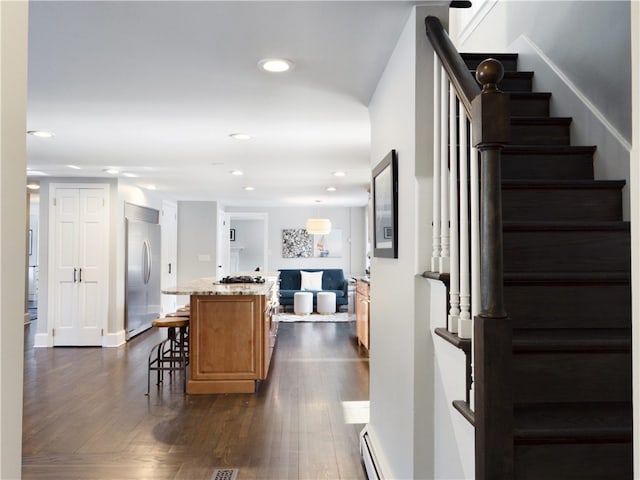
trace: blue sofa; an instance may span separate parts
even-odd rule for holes
[[[340,306],[348,304],[348,290],[349,282],[345,277],[342,269],[304,269],[280,269],[279,302],[285,308],[294,304],[294,294],[301,291],[301,277],[300,270],[311,272],[315,272],[322,271],[322,290],[336,293],[336,306],[338,310]],[[316,305],[317,301],[317,291],[310,291],[313,295],[313,304]]]

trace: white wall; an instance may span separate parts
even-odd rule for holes
[[[398,259],[371,258],[371,275],[370,422],[367,427],[374,452],[380,462],[384,477],[397,479],[434,478],[434,351],[429,319],[430,284],[418,274],[428,269],[431,250],[431,171],[432,153],[430,148],[432,127],[432,78],[433,53],[425,37],[424,19],[428,13],[441,17],[446,27],[448,5],[414,8],[379,82],[370,104],[372,132],[371,163],[373,168],[392,148],[398,151],[399,225]]]
[[[182,284],[198,278],[217,276],[217,266],[216,262],[217,240],[218,202],[190,201],[178,201],[178,284]]]
[[[519,54],[519,70],[534,70],[533,91],[552,91],[551,116],[573,117],[571,128],[571,139],[573,145],[598,145],[594,161],[596,179],[629,179],[629,159],[631,136],[631,103],[630,99],[631,71],[629,1],[517,1],[500,0],[484,2],[467,30],[463,29],[457,42],[459,51],[514,52]],[[629,219],[629,188],[624,189],[624,217]]]
[[[268,213],[268,271],[274,271],[284,268],[340,268],[344,270],[345,274],[362,275],[365,269],[366,247],[365,207],[271,207],[226,207],[225,212]],[[338,258],[282,258],[282,230],[305,228],[307,218],[318,216],[331,219],[333,229],[340,229],[342,233],[342,256]]]
[[[475,476],[474,449],[474,427],[456,410],[452,406],[453,401],[466,399],[466,357],[464,352],[438,336],[433,336],[435,354],[434,407],[434,478],[441,479],[460,480],[465,479],[472,480]],[[428,280],[431,292],[430,305],[430,331],[445,327],[447,314],[446,287],[441,281]]]
[[[22,415],[23,369],[24,302],[26,243],[26,148],[27,48],[28,2],[0,2],[0,103],[2,114],[0,127],[0,227],[2,234],[0,241],[0,472],[0,479],[18,479],[21,475]]]

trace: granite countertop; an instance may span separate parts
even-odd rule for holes
[[[208,277],[194,280],[185,284],[161,290],[163,294],[182,295],[267,295],[274,286],[274,282],[270,281],[263,283],[225,284],[217,283],[216,277]]]

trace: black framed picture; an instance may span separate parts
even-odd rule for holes
[[[236,230],[233,228],[231,228],[230,231],[230,241],[232,242],[236,241]]]
[[[398,168],[397,154],[395,150],[391,150],[375,168],[372,173],[373,195],[373,211],[374,257],[398,258],[398,182],[397,178]]]

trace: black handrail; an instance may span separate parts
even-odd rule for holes
[[[466,65],[445,31],[439,19],[433,15],[425,17],[426,33],[444,68],[447,73],[454,88],[469,117],[471,116],[471,103],[476,96],[480,94],[481,90],[477,83],[474,81],[469,69]]]

